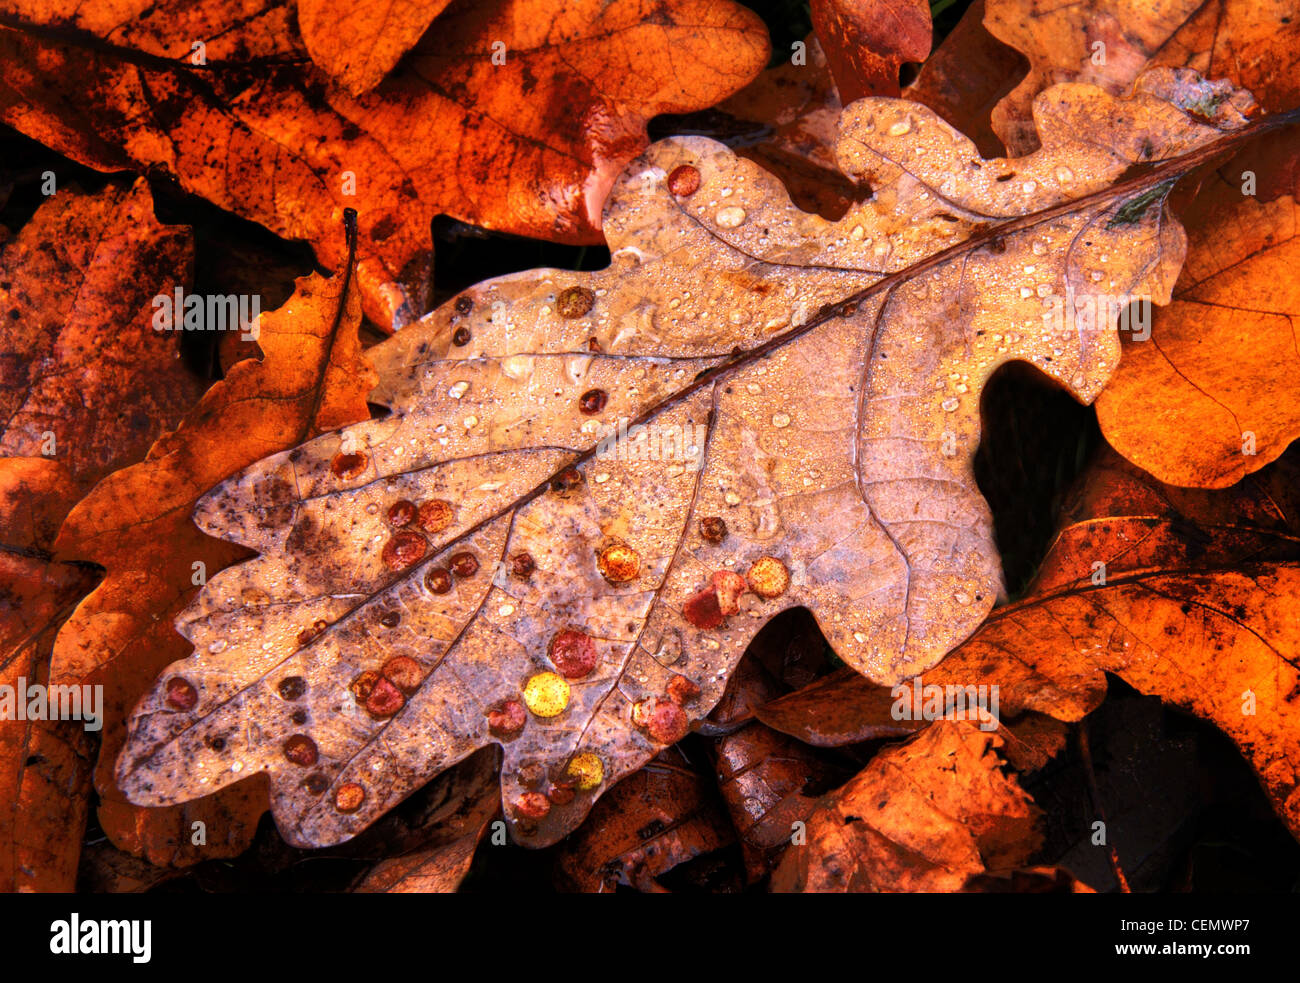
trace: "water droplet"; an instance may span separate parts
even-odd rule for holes
[[[448,388],[448,395],[454,399],[460,399],[467,393],[470,387],[470,382],[462,380],[455,383]]]
[[[517,381],[527,380],[533,374],[535,361],[533,357],[526,355],[513,355],[504,359],[501,364],[503,373],[508,377]]]
[[[951,412],[955,411],[959,405],[959,400],[953,397],[951,397],[942,401],[941,406],[944,411]]]
[[[905,115],[889,127],[887,131],[889,136],[898,137],[908,134],[913,129],[913,118],[909,115]]]
[[[726,208],[720,209],[715,216],[715,221],[718,226],[724,228],[735,228],[743,224],[746,220],[746,213],[744,209],[736,206],[732,206]]]
[[[1068,184],[1073,182],[1074,178],[1074,173],[1068,166],[1060,165],[1055,169],[1055,176],[1058,182],[1062,184]]]
[[[791,424],[791,417],[787,414],[783,412],[778,412],[772,416],[771,421],[773,426],[779,429],[783,429]]]

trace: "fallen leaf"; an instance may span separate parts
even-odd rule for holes
[[[984,0],[974,0],[959,22],[924,63],[915,81],[904,89],[904,96],[928,106],[973,141],[983,156],[993,157],[1006,152],[1001,140],[994,134],[991,121],[993,108],[1025,76],[1028,64],[1024,56],[991,35],[984,26]]]
[[[1300,755],[1300,717],[1292,707],[1300,695],[1294,598],[1300,586],[1300,527],[1295,466],[1285,460],[1225,491],[1211,492],[1166,487],[1112,455],[1092,473],[1027,598],[996,610],[974,636],[925,677],[925,684],[964,685],[998,684],[1003,715],[1030,709],[1067,721],[1077,721],[1099,705],[1106,692],[1105,673],[1113,673],[1135,688],[1216,725],[1238,745],[1291,831],[1300,830],[1300,796],[1294,763]]]
[[[1227,79],[1253,93],[1263,109],[1274,113],[1300,106],[1300,76],[1296,71],[1296,54],[1300,49],[1300,23],[1293,0],[1165,0],[1099,0],[1086,4],[1062,4],[1052,0],[986,0],[985,26],[995,36],[1028,57],[1030,74],[993,109],[993,127],[1012,154],[1026,154],[1038,145],[1030,112],[1037,93],[1062,81],[1088,82],[1115,94],[1126,92],[1143,71],[1156,66],[1192,68],[1208,79]]]
[[[336,231],[345,206],[359,211],[361,234],[356,274],[367,317],[388,331],[421,315],[429,277],[430,222],[439,213],[485,227],[569,243],[598,243],[600,207],[617,173],[646,146],[645,122],[659,112],[688,112],[712,104],[747,83],[768,57],[764,30],[756,15],[726,0],[505,0],[492,4],[463,4],[440,17],[437,28],[376,90],[356,98],[332,86],[307,61],[297,30],[268,28],[289,17],[290,5],[263,11],[235,31],[222,3],[173,5],[165,15],[133,19],[125,26],[97,6],[32,11],[0,20],[0,119],[79,162],[103,170],[163,170],[189,190],[286,238],[308,240],[325,266],[338,271],[345,260]],[[68,34],[66,26],[92,35],[85,46],[45,38]],[[206,66],[190,65],[193,43],[209,43]],[[65,90],[44,83],[62,76]]]
[[[177,623],[200,655],[169,667],[134,712],[117,780],[137,804],[173,805],[255,772],[269,772],[279,828],[294,845],[324,845],[350,838],[436,773],[488,742],[502,743],[505,816],[520,840],[545,846],[575,827],[601,792],[682,736],[714,703],[758,626],[782,609],[807,606],[842,660],[884,685],[929,669],[984,620],[1000,588],[988,509],[971,476],[983,383],[1006,360],[1026,359],[1085,401],[1095,398],[1115,364],[1119,343],[1111,326],[1041,331],[1047,297],[1105,287],[1108,292],[1166,300],[1182,257],[1183,233],[1160,203],[1173,178],[1236,143],[1176,107],[1215,94],[1224,128],[1240,127],[1236,96],[1184,72],[1154,71],[1123,101],[1087,86],[1063,85],[1039,96],[1044,152],[1016,161],[975,161],[972,146],[922,106],[891,99],[863,99],[847,109],[840,155],[848,171],[871,175],[876,194],[835,223],[795,210],[772,177],[708,139],[663,140],[625,172],[606,207],[612,266],[596,273],[532,272],[488,280],[368,353],[381,377],[373,397],[391,412],[265,459],[204,496],[195,513],[200,529],[260,551],[260,557],[214,576]],[[524,781],[531,762],[577,793],[550,798]],[[1139,156],[1185,155],[1111,186]],[[617,440],[620,420],[654,427]]]
[[[5,318],[0,347],[0,453],[7,457],[46,456],[61,462],[82,490],[116,467],[143,457],[150,444],[196,402],[202,387],[181,362],[177,333],[155,330],[153,298],[189,286],[194,250],[188,228],[162,225],[154,218],[152,196],[144,179],[127,188],[109,186],[92,195],[65,188],[50,198],[0,251],[0,317]]]
[[[608,893],[623,885],[654,894],[664,890],[654,880],[686,861],[720,849],[733,841],[734,834],[719,807],[710,784],[671,748],[620,783],[594,810],[591,822],[565,841],[556,860],[557,875],[567,888],[588,893]]]
[[[419,834],[420,845],[380,861],[358,880],[352,889],[358,893],[451,893],[457,890],[472,864],[477,846],[491,823],[500,816],[499,786],[496,777],[496,753],[486,749],[457,767],[472,766],[448,792],[447,798],[423,818]],[[371,828],[371,832],[381,832],[382,823]]]
[[[91,560],[108,569],[104,582],[79,606],[60,633],[54,650],[54,678],[61,683],[94,681],[103,683],[106,721],[96,785],[101,797],[99,821],[115,844],[160,866],[176,866],[243,852],[267,803],[258,782],[162,811],[129,805],[114,784],[111,765],[125,736],[123,727],[128,711],[162,666],[189,650],[170,622],[204,580],[247,553],[238,547],[204,536],[189,519],[196,500],[214,484],[273,449],[291,446],[323,430],[369,417],[365,398],[375,379],[362,357],[356,335],[361,316],[356,290],[348,290],[346,306],[341,299],[349,277],[323,278],[315,275],[299,280],[297,290],[285,307],[261,315],[258,338],[265,358],[241,362],[207,392],[177,430],[160,438],[144,462],[109,475],[71,512],[56,544],[57,554]],[[202,823],[208,842],[194,843],[195,823]],[[257,604],[251,592],[242,603]]]
[[[450,0],[377,0],[341,5],[323,0],[298,0],[298,21],[304,44],[316,64],[356,97],[374,88],[420,38],[440,13],[450,4]]]
[[[846,104],[870,95],[899,96],[899,70],[905,62],[923,62],[930,51],[932,30],[929,0],[811,0],[809,8],[814,30],[824,50],[842,102]]]
[[[1300,433],[1300,281],[1293,273],[1300,263],[1300,176],[1293,147],[1277,147],[1288,152],[1281,163],[1260,158],[1265,149],[1242,155],[1210,176],[1182,214],[1189,229],[1188,257],[1169,306],[1151,314],[1148,339],[1126,333],[1119,370],[1097,402],[1098,419],[1108,443],[1160,480],[1173,485],[1224,488],[1275,460]],[[1251,194],[1242,194],[1248,180]]]
[[[0,892],[67,892],[73,890],[88,805],[91,746],[82,720],[18,719],[18,705],[29,707],[29,686],[49,686],[49,658],[55,631],[79,598],[95,583],[95,571],[79,565],[53,561],[48,550],[70,501],[75,498],[75,483],[58,462],[39,458],[8,458],[0,460],[0,529],[4,529],[0,552],[0,685],[9,696],[0,695],[6,717],[0,723]],[[56,696],[89,713],[79,692],[74,705],[69,694]]]
[[[741,90],[708,112],[678,122],[674,132],[713,137],[779,178],[792,201],[802,209],[833,220],[842,217],[851,203],[867,197],[870,190],[858,187],[837,168],[835,150],[842,106],[822,48],[813,34],[805,40],[805,64],[783,63],[768,69]]]
[[[1039,811],[1015,781],[1004,775],[997,750],[1003,742],[996,734],[980,731],[974,723],[943,720],[931,724],[905,744],[884,750],[855,778],[822,801],[807,823],[806,843],[791,844],[770,883],[773,892],[947,892],[959,890],[970,876],[1011,871],[1026,864],[1039,839],[1035,826]]]

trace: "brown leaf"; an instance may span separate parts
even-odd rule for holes
[[[808,822],[806,844],[793,843],[773,876],[771,887],[774,892],[946,892],[959,890],[970,876],[1010,871],[1025,864],[1038,842],[1035,824],[1039,811],[1014,781],[1003,775],[997,751],[1003,740],[969,722],[942,720],[928,726],[906,744],[884,750],[853,780],[823,800]]]
[[[112,763],[125,736],[122,725],[132,705],[162,667],[189,650],[170,622],[194,595],[198,570],[208,577],[247,553],[237,547],[202,535],[189,519],[195,500],[221,479],[275,448],[289,447],[323,430],[369,417],[365,399],[375,377],[362,358],[356,334],[361,316],[356,291],[350,289],[346,306],[341,301],[347,276],[327,280],[315,275],[299,280],[297,292],[283,308],[261,315],[259,339],[265,358],[241,362],[211,389],[177,429],[159,440],[145,462],[108,476],[70,514],[56,545],[61,555],[90,559],[108,569],[104,582],[81,604],[60,633],[54,651],[54,675],[59,682],[103,682],[107,722],[96,780],[101,797],[100,823],[116,845],[161,866],[187,864],[214,857],[236,855],[246,848],[266,803],[260,782],[241,785],[189,804],[163,810],[138,808],[126,802],[112,780]],[[195,822],[205,823],[207,845],[192,843]],[[251,592],[242,603],[256,605],[259,599]]]
[[[396,64],[399,58],[417,42],[436,17],[450,4],[451,0],[370,0],[342,5],[324,0],[298,0],[298,21],[304,44],[316,65],[356,97],[372,89]]]
[[[102,170],[164,170],[188,190],[288,238],[308,240],[325,266],[340,270],[345,257],[336,232],[344,207],[357,209],[362,227],[357,273],[367,317],[388,330],[423,314],[430,259],[429,223],[439,212],[486,227],[570,243],[599,243],[600,206],[620,169],[646,146],[645,121],[657,113],[698,110],[737,90],[758,72],[768,55],[764,31],[756,16],[727,0],[506,0],[492,4],[463,4],[439,18],[436,30],[375,90],[357,98],[331,86],[311,64],[293,26],[277,28],[292,6],[264,9],[240,28],[230,31],[230,13],[220,2],[173,4],[124,25],[99,9],[35,10],[0,22],[0,119],[80,162]],[[65,23],[126,48],[85,47],[44,39]],[[193,42],[209,43],[206,66],[191,65]],[[494,64],[494,41],[505,44],[506,64]],[[63,89],[42,84],[51,75],[64,79]]]
[[[904,96],[928,106],[971,139],[983,156],[992,157],[1006,152],[1001,141],[993,132],[991,118],[994,106],[1025,76],[1028,63],[1023,56],[988,33],[984,25],[984,0],[975,0],[932,55],[925,60],[915,81],[905,89]]]
[[[565,841],[557,859],[557,874],[568,888],[589,893],[612,892],[619,884],[652,893],[663,890],[654,879],[691,859],[721,848],[733,841],[734,834],[721,811],[709,783],[685,762],[679,753],[671,748],[620,783],[593,811],[592,821]]]
[[[202,392],[197,380],[181,363],[176,332],[155,330],[153,298],[189,284],[194,253],[189,230],[157,222],[148,185],[142,178],[129,189],[109,186],[92,196],[64,188],[43,204],[12,240],[0,248],[0,315],[4,324],[0,345],[0,451],[5,456],[47,456],[60,460],[80,488],[87,488],[115,467],[142,458],[149,445],[190,407]]]
[[[782,63],[763,72],[754,81],[709,112],[703,122],[683,130],[715,138],[779,178],[794,204],[829,219],[841,218],[852,202],[867,197],[867,190],[858,187],[838,169],[834,152],[842,106],[823,51],[813,34],[805,40],[805,64]]]
[[[506,820],[526,843],[548,845],[578,824],[601,792],[682,736],[715,702],[758,626],[786,607],[807,606],[844,662],[886,685],[930,668],[983,621],[1001,586],[990,521],[972,474],[984,380],[1011,358],[1032,362],[1083,400],[1093,400],[1115,364],[1119,344],[1111,327],[1043,333],[1044,300],[1074,290],[1167,298],[1182,256],[1183,234],[1159,204],[1171,180],[1225,147],[1222,141],[1110,186],[1139,156],[1179,155],[1223,133],[1176,108],[1216,93],[1224,128],[1241,126],[1228,91],[1164,69],[1144,77],[1134,98],[1120,102],[1088,86],[1064,85],[1041,96],[1044,153],[1013,161],[974,161],[972,146],[926,109],[896,100],[864,99],[848,108],[839,154],[849,172],[871,176],[876,193],[835,224],[794,209],[771,177],[712,141],[685,137],[659,143],[624,174],[606,210],[612,266],[592,274],[540,270],[491,280],[454,299],[417,326],[370,350],[390,414],[265,459],[206,495],[195,513],[200,527],[262,554],[211,579],[178,624],[200,655],[169,667],[133,715],[131,739],[119,759],[119,781],[138,804],[173,805],[258,770],[270,773],[277,821],[291,843],[320,846],[352,837],[434,774],[487,743],[502,743]],[[545,780],[574,782],[574,797],[548,798],[527,783],[537,767]],[[613,430],[621,420],[654,425],[629,444]]]
[[[461,764],[458,769],[470,768],[449,791],[448,796],[431,815],[424,817],[418,847],[380,861],[356,882],[353,888],[356,893],[451,893],[456,891],[470,868],[477,847],[490,823],[500,816],[499,786],[496,777],[495,753],[485,750]],[[380,831],[380,823],[371,832]]]
[[[0,709],[0,891],[68,892],[74,887],[90,787],[90,744],[83,720],[19,719],[18,705],[29,707],[29,686],[49,686],[49,657],[55,631],[76,602],[95,582],[95,572],[82,566],[52,561],[47,550],[75,492],[75,484],[60,464],[41,458],[7,458],[0,463],[0,594]],[[76,705],[88,712],[79,692]]]
[[[1274,151],[1281,161],[1267,159],[1264,147],[1240,156],[1208,178],[1182,215],[1189,229],[1188,257],[1169,306],[1152,314],[1148,340],[1127,333],[1119,370],[1097,403],[1098,418],[1107,439],[1116,449],[1162,481],[1179,486],[1225,488],[1277,458],[1300,433],[1300,283],[1295,271],[1300,264],[1300,176],[1294,146],[1280,145]],[[1242,194],[1249,179],[1251,195]]]
[[[932,29],[928,0],[812,0],[809,7],[814,30],[824,50],[842,102],[846,104],[869,95],[895,96],[899,94],[899,70],[904,62],[922,62],[930,52]]]
[[[1293,0],[1119,0],[1099,0],[1086,4],[1062,4],[1052,0],[986,0],[985,26],[993,35],[1027,55],[1031,69],[1023,81],[993,110],[993,127],[1011,153],[1026,154],[1038,145],[1031,117],[1035,96],[1049,86],[1064,81],[1088,82],[1115,94],[1126,92],[1143,71],[1153,66],[1190,67],[1209,79],[1227,79],[1252,92],[1265,110],[1275,112],[1300,106],[1300,76],[1295,69],[1300,44],[1300,22]]]
[[[1138,690],[1214,723],[1238,744],[1291,830],[1300,829],[1300,801],[1294,761],[1300,760],[1300,717],[1292,706],[1300,696],[1294,599],[1300,586],[1300,526],[1295,465],[1284,461],[1222,493],[1169,488],[1114,457],[1094,472],[1079,497],[1074,522],[1062,530],[1027,598],[996,610],[973,637],[924,678],[927,684],[1000,685],[1001,713],[1012,714],[1027,708],[1067,721],[1078,720],[1099,705],[1106,691],[1105,672],[1114,673]]]

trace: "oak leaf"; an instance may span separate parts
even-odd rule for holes
[[[1115,94],[1126,92],[1142,71],[1155,66],[1192,68],[1208,78],[1226,78],[1251,92],[1265,110],[1276,112],[1300,106],[1300,78],[1295,69],[1300,45],[1300,22],[1293,0],[1164,0],[1100,0],[1085,4],[1063,4],[1050,0],[986,0],[985,26],[995,36],[1028,57],[1030,73],[993,109],[993,128],[1012,154],[1024,154],[1038,146],[1030,111],[1036,94],[1053,84],[1065,81],[1089,82]]]
[[[1300,717],[1293,708],[1300,695],[1295,591],[1300,587],[1300,489],[1295,462],[1287,457],[1227,490],[1212,492],[1165,486],[1110,451],[1090,472],[1067,508],[1061,531],[1026,598],[996,609],[978,632],[922,678],[925,685],[966,688],[997,684],[1003,716],[1031,710],[1065,721],[1079,721],[1101,703],[1107,688],[1105,673],[1113,673],[1135,688],[1215,724],[1239,746],[1291,831],[1300,830],[1300,793],[1295,764],[1300,758]],[[878,720],[885,691],[848,672],[839,672],[758,711],[759,719],[796,736],[848,736]],[[832,724],[809,724],[821,706],[840,708]]]
[[[1040,811],[1014,780],[1003,774],[998,750],[1003,740],[969,721],[939,720],[906,743],[880,752],[858,776],[824,799],[808,820],[805,843],[791,845],[771,881],[774,892],[945,892],[959,890],[968,878],[988,874],[1008,874],[1027,863],[1040,838],[1034,827]]]
[[[1229,486],[1276,459],[1300,433],[1300,280],[1294,273],[1300,263],[1300,173],[1293,147],[1281,146],[1282,160],[1269,160],[1265,147],[1247,151],[1205,178],[1183,215],[1189,229],[1188,256],[1169,306],[1151,313],[1148,338],[1126,336],[1119,370],[1097,403],[1098,420],[1110,445],[1160,480],[1173,485],[1218,488]]]
[[[578,824],[601,792],[682,736],[713,705],[758,626],[785,607],[807,606],[844,662],[885,684],[928,670],[984,620],[1000,588],[988,510],[972,478],[982,385],[1007,360],[1028,360],[1085,401],[1095,398],[1116,363],[1119,342],[1109,324],[1042,330],[1051,296],[1095,290],[1166,300],[1182,257],[1183,233],[1161,204],[1171,180],[1224,148],[1223,132],[1241,127],[1241,96],[1182,71],[1146,75],[1125,101],[1080,84],[1059,86],[1038,97],[1043,151],[1024,159],[987,161],[928,109],[895,99],[864,99],[846,110],[839,156],[846,171],[869,178],[877,193],[834,223],[795,209],[772,177],[713,141],[686,137],[659,142],[622,175],[605,209],[612,266],[589,274],[545,269],[486,281],[368,353],[381,378],[373,396],[390,414],[316,439],[236,474],[198,503],[197,525],[262,555],[214,576],[177,623],[197,654],[168,668],[134,712],[117,779],[135,803],[168,806],[266,771],[281,832],[296,845],[326,845],[355,835],[428,778],[488,742],[502,743],[505,816],[520,840],[547,845]],[[1180,110],[1215,95],[1221,129]],[[1114,185],[1133,161],[1176,158]],[[624,438],[619,421],[654,425]]]
[[[81,835],[86,820],[90,787],[91,745],[82,720],[47,720],[28,717],[29,687],[50,685],[49,661],[56,630],[73,605],[95,583],[95,572],[86,566],[55,561],[48,550],[76,491],[76,484],[61,463],[43,458],[0,458],[0,626],[0,684],[7,692],[0,734],[0,891],[71,891],[75,885]],[[75,706],[85,714],[93,713],[78,691]]]
[[[298,20],[304,43],[314,62],[355,96],[370,90],[395,66],[399,58],[414,46],[436,17],[450,4],[450,0],[378,0],[342,5],[324,0],[300,0],[297,4]]]
[[[116,845],[161,866],[184,865],[212,857],[235,855],[245,849],[266,806],[264,790],[244,785],[187,805],[163,810],[140,809],[125,800],[114,784],[111,765],[125,736],[123,726],[131,706],[162,667],[188,650],[170,623],[205,578],[248,553],[236,546],[204,536],[189,520],[195,501],[212,485],[274,449],[292,446],[323,430],[368,417],[365,395],[374,383],[356,338],[361,314],[356,289],[348,289],[346,275],[327,280],[315,275],[299,280],[295,294],[283,308],[260,316],[257,339],[265,357],[238,363],[205,394],[176,430],[161,437],[143,463],[115,472],[99,484],[70,514],[55,545],[59,555],[94,561],[108,570],[104,582],[78,607],[59,634],[54,652],[54,678],[61,683],[103,683],[106,720],[96,785],[101,797],[98,821]],[[210,833],[207,844],[193,843],[192,830],[197,821]]]
[[[141,459],[151,443],[193,404],[201,390],[196,377],[182,364],[177,333],[156,330],[154,299],[189,285],[194,250],[188,229],[158,223],[147,183],[141,179],[128,189],[110,186],[92,195],[66,188],[40,206],[14,238],[0,247],[0,317],[4,318],[0,341],[0,453],[7,457],[46,456],[60,461],[80,488],[87,488],[114,468]]]
[[[356,97],[334,87],[310,64],[293,24],[275,30],[292,6],[271,7],[233,29],[222,3],[172,4],[160,15],[119,21],[98,5],[60,4],[0,18],[0,119],[71,158],[101,170],[162,170],[185,188],[286,238],[308,240],[327,269],[340,269],[345,258],[336,231],[345,207],[357,209],[361,222],[357,275],[367,316],[386,331],[401,326],[427,310],[430,222],[439,212],[481,226],[568,243],[599,243],[600,206],[617,173],[646,146],[645,122],[657,113],[690,111],[712,104],[744,85],[764,65],[768,45],[758,17],[728,0],[509,0],[492,4],[463,4],[439,18],[437,27],[376,90]],[[91,35],[85,45],[45,39],[66,26]],[[43,80],[58,75],[78,97],[71,101]],[[190,64],[195,42],[207,43],[205,65]],[[505,44],[505,64],[493,64],[494,42]]]
[[[899,92],[899,71],[903,64],[923,62],[930,52],[932,28],[929,3],[925,0],[811,0],[809,10],[814,30],[825,53],[842,102],[847,104],[869,95],[897,96]]]

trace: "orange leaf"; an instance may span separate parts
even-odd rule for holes
[[[357,273],[367,317],[388,331],[424,313],[430,261],[430,222],[439,213],[491,228],[568,243],[598,243],[602,201],[618,173],[646,145],[645,122],[657,113],[699,110],[738,89],[758,73],[767,57],[766,35],[757,16],[725,0],[505,0],[495,4],[465,4],[439,18],[436,30],[375,90],[357,98],[335,88],[307,62],[296,30],[268,31],[260,18],[252,35],[258,44],[276,43],[269,66],[248,58],[244,31],[229,29],[228,11],[219,3],[186,6],[183,16],[138,19],[119,29],[94,5],[68,16],[74,26],[129,44],[136,50],[89,48],[43,40],[46,31],[23,33],[15,17],[0,22],[0,119],[69,156],[97,169],[166,170],[190,191],[289,238],[309,240],[323,265],[338,270],[345,259],[335,230],[345,206],[359,211],[361,231]],[[42,80],[57,75],[79,94],[71,103]],[[191,45],[207,37],[206,59],[219,65],[192,65]]]
[[[160,439],[144,462],[108,476],[71,512],[56,545],[61,555],[90,559],[108,569],[104,583],[79,606],[58,636],[54,653],[54,676],[61,682],[93,680],[104,683],[107,722],[97,775],[101,825],[118,846],[160,865],[182,865],[217,856],[232,856],[246,848],[267,801],[260,783],[242,785],[182,807],[154,810],[130,806],[113,784],[112,764],[123,739],[126,713],[160,668],[190,649],[170,623],[204,579],[247,553],[235,546],[202,535],[189,519],[195,502],[212,484],[274,449],[291,446],[323,430],[368,417],[366,398],[375,377],[361,356],[356,334],[361,315],[356,290],[346,290],[347,275],[327,280],[315,275],[299,280],[295,294],[284,307],[261,316],[259,340],[265,358],[240,362],[202,398],[177,430]],[[204,822],[209,843],[193,843],[196,822]]]

